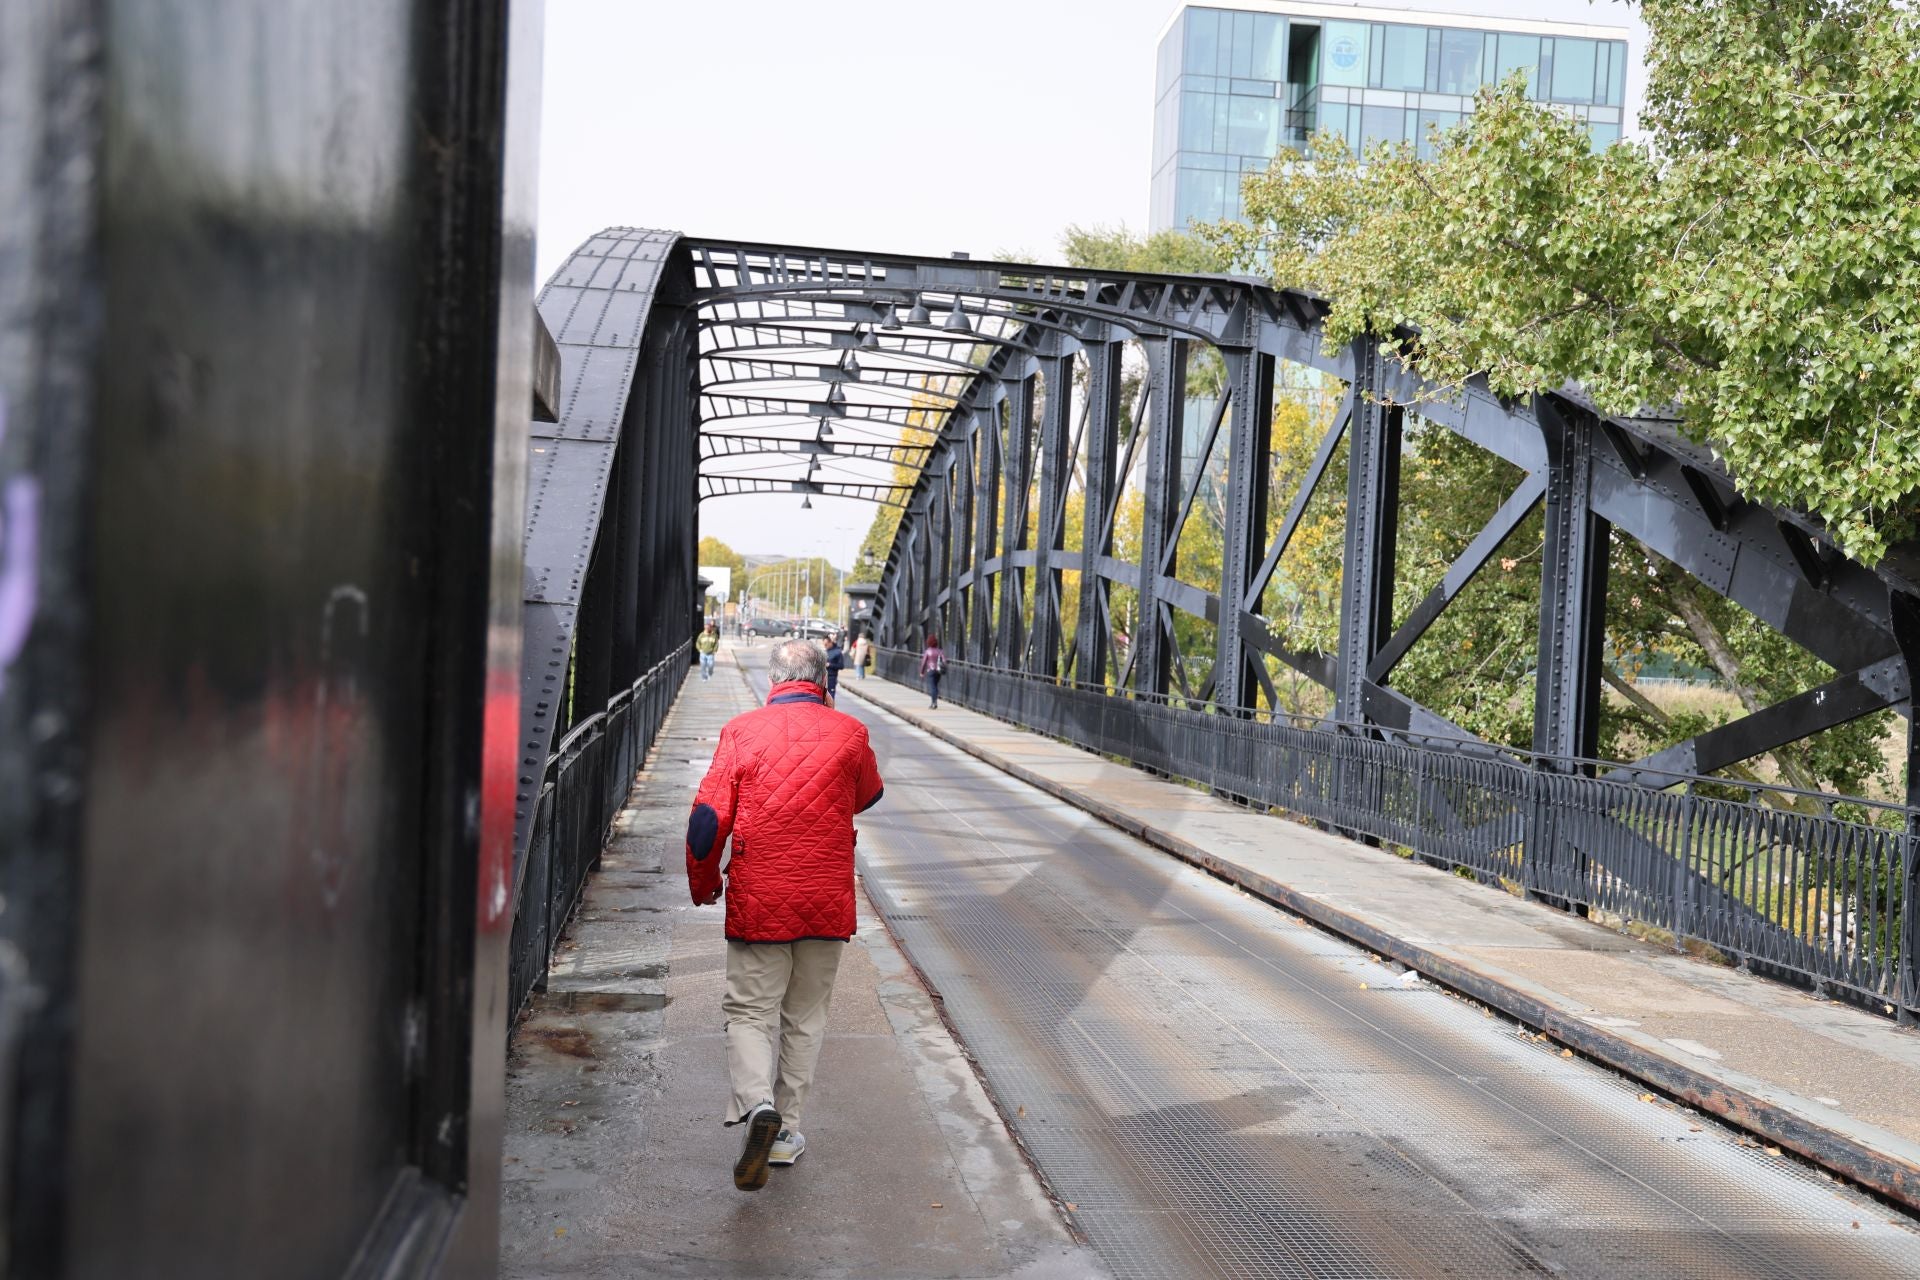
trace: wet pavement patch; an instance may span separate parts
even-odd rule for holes
[[[650,1012],[661,1010],[671,1003],[671,997],[658,993],[582,991],[551,991],[534,996],[532,1004],[535,1013],[617,1013]],[[636,970],[622,976],[641,977],[660,977],[662,973]],[[655,965],[643,967],[648,970],[664,971],[664,966]],[[540,1034],[539,1029],[530,1029],[532,1034]]]
[[[595,1057],[589,1037],[582,1029],[571,1027],[550,1027],[529,1025],[522,1030],[521,1034],[525,1039],[565,1056],[587,1059]]]

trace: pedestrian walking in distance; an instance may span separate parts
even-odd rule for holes
[[[930,700],[929,708],[937,708],[939,684],[947,660],[937,635],[929,635],[920,663],[920,672],[924,679]]]
[[[820,1050],[834,981],[845,944],[855,931],[853,816],[878,802],[884,790],[864,723],[829,707],[824,654],[812,640],[779,643],[770,657],[771,692],[766,706],[732,718],[722,729],[711,765],[698,789],[687,828],[686,861],[692,900],[702,906],[726,897],[727,979],[723,1004],[731,1095],[724,1123],[746,1125],[743,1148],[733,1170],[736,1188],[752,1191],[766,1184],[769,1165],[794,1165],[807,1146],[799,1125]],[[730,836],[731,858],[721,865]]]
[[[825,652],[826,664],[826,688],[830,699],[837,697],[837,684],[840,673],[846,665],[846,656],[841,637],[837,634],[830,638]]]
[[[715,667],[716,656],[719,640],[718,625],[709,621],[695,641],[695,646],[699,656],[702,681],[711,680]]]
[[[857,678],[864,680],[871,657],[871,642],[866,632],[862,631],[858,634],[853,647],[853,658]]]

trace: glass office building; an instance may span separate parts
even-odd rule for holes
[[[1158,47],[1150,229],[1159,230],[1240,215],[1240,175],[1265,168],[1281,152],[1300,149],[1320,129],[1335,129],[1357,151],[1380,140],[1411,141],[1426,153],[1430,127],[1449,128],[1472,110],[1475,91],[1524,68],[1532,96],[1586,121],[1597,149],[1621,137],[1628,53],[1623,30],[1563,23],[1529,22],[1307,3],[1281,4],[1251,10],[1188,6],[1176,13]]]

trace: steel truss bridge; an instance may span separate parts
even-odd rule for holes
[[[674,668],[693,612],[691,548],[699,502],[747,492],[848,496],[903,508],[878,591],[883,668],[911,681],[924,638],[939,633],[953,658],[946,691],[959,702],[1254,803],[1278,806],[1582,913],[1603,911],[1708,942],[1755,969],[1909,1017],[1919,1009],[1912,838],[1895,808],[1805,796],[1795,812],[1761,805],[1759,788],[1703,775],[1886,707],[1908,710],[1920,645],[1920,561],[1899,553],[1871,571],[1847,559],[1808,517],[1742,500],[1727,472],[1667,416],[1603,416],[1573,388],[1510,402],[1477,385],[1439,395],[1373,339],[1328,346],[1323,299],[1244,278],[1153,275],[734,243],[614,227],[586,242],[548,282],[539,305],[560,365],[552,423],[535,423],[531,456],[515,993],[534,982],[656,713],[630,710]],[[1610,530],[1636,539],[1840,672],[1830,682],[1634,762],[1596,760]],[[1395,687],[1395,668],[1535,508],[1545,513],[1531,749],[1485,743]],[[1515,466],[1524,477],[1431,589],[1402,619],[1393,616],[1403,440],[1413,412]],[[1341,451],[1346,519],[1336,652],[1290,650],[1271,621],[1276,569]],[[1271,491],[1271,427],[1277,375],[1341,396],[1295,493]],[[1218,581],[1194,582],[1176,561],[1182,532],[1206,483],[1218,487],[1223,541]],[[1332,715],[1310,721],[1282,712],[1273,674],[1285,668],[1326,689]],[[1131,476],[1144,500],[1132,556],[1116,555],[1122,496]],[[639,618],[651,637],[609,667],[607,621]],[[1201,350],[1224,370],[1217,396],[1190,401],[1185,378]],[[1179,616],[1211,624],[1207,652],[1183,651]],[[1085,504],[1077,546],[1065,536],[1071,486]],[[1139,619],[1126,637],[1113,600],[1130,591]],[[571,719],[553,698],[573,653]],[[607,764],[581,769],[606,734]],[[1206,466],[1224,439],[1224,471]]]

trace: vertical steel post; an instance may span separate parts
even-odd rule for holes
[[[1910,694],[1905,756],[1905,790],[1906,822],[1901,848],[1901,864],[1895,873],[1899,879],[1899,935],[1897,1016],[1901,1025],[1911,1024],[1920,1013],[1920,694]],[[1896,589],[1889,592],[1892,629],[1906,666],[1909,691],[1920,690],[1920,600]]]
[[[1550,397],[1536,397],[1535,412],[1545,438],[1548,474],[1544,502],[1545,525],[1533,750],[1557,757],[1592,757],[1597,749],[1609,525],[1590,510],[1595,422],[1589,413],[1559,406]]]
[[[1188,342],[1184,339],[1165,335],[1145,339],[1151,382],[1146,446],[1145,503],[1139,563],[1139,611],[1132,639],[1134,688],[1141,693],[1166,694],[1171,670],[1169,639],[1161,623],[1159,581],[1170,548],[1179,535],[1175,527],[1181,492],[1179,473]]]
[[[1021,549],[1031,478],[1032,441],[1033,379],[1030,375],[1005,382],[1007,419],[1004,458],[1004,499],[1002,515],[1000,592],[997,647],[998,665],[1007,670],[1023,669],[1024,605],[1024,573],[1014,564],[1015,553]]]
[[[1608,556],[1609,525],[1591,511],[1592,457],[1597,425],[1591,415],[1538,395],[1533,406],[1545,441],[1547,481],[1544,500],[1544,533],[1533,749],[1557,771],[1575,772],[1574,758],[1591,758],[1597,751]],[[1570,894],[1585,882],[1584,853],[1561,849],[1551,809],[1537,806],[1526,852],[1529,885],[1547,882]],[[1585,910],[1569,898],[1580,915]],[[1564,851],[1568,864],[1558,865]]]
[[[996,521],[1002,470],[998,404],[990,402],[973,414],[973,429],[978,466],[976,476],[976,516],[972,602],[972,661],[983,666],[992,664],[994,648],[994,584],[988,570],[988,562],[996,555]]]
[[[954,486],[954,467],[950,454],[943,450],[930,460],[935,467],[938,508],[936,574],[931,587],[938,617],[943,646],[950,642],[954,612],[958,604],[955,587],[953,490]]]
[[[1031,661],[1033,670],[1051,679],[1059,675],[1060,624],[1060,573],[1055,555],[1063,546],[1064,507],[1071,462],[1067,457],[1071,424],[1073,358],[1071,354],[1044,358],[1042,365],[1046,391],[1040,436],[1039,526],[1034,532],[1034,608]]]
[[[1251,708],[1257,699],[1259,684],[1248,660],[1259,661],[1259,653],[1247,646],[1241,631],[1244,599],[1265,549],[1270,463],[1274,360],[1251,345],[1246,349],[1225,352],[1232,402],[1226,484],[1222,577],[1220,585],[1213,701],[1223,712]],[[1258,318],[1250,318],[1249,342],[1257,341]]]
[[[963,429],[947,446],[956,466],[957,508],[954,517],[953,573],[955,588],[950,615],[951,636],[943,636],[950,653],[963,657],[970,653],[972,601],[979,588],[977,574],[974,570],[975,502],[974,457],[972,436]],[[959,578],[971,572],[975,575],[964,592],[959,589]]]
[[[1359,725],[1366,722],[1366,671],[1391,634],[1396,564],[1398,501],[1402,424],[1401,408],[1381,401],[1385,357],[1374,338],[1362,336],[1354,342],[1354,397],[1349,433],[1348,491],[1340,640],[1335,695],[1335,719]]]
[[[1104,685],[1108,648],[1106,606],[1109,595],[1106,581],[1099,571],[1100,558],[1111,553],[1111,532],[1105,521],[1115,501],[1123,343],[1101,340],[1087,345],[1089,406],[1088,410],[1080,602],[1076,641],[1078,652],[1075,667],[1077,681],[1092,685]]]

